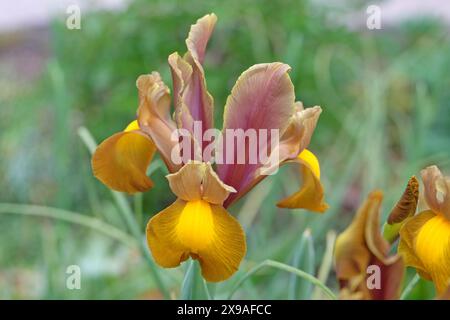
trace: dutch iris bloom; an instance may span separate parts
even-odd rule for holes
[[[400,295],[400,291],[404,272],[404,265],[402,259],[397,255],[390,255],[391,245],[381,235],[379,222],[380,216],[380,212],[383,196],[381,191],[373,191],[368,197],[356,214],[352,222],[344,232],[340,234],[336,241],[335,252],[335,257],[336,273],[341,289],[340,298],[345,299],[386,300],[398,299]],[[367,284],[368,276],[370,276],[367,271],[369,266],[378,266],[380,273],[380,288],[370,288]]]
[[[450,177],[444,177],[439,169],[435,166],[431,166],[421,171],[424,188],[424,197],[429,209],[422,212],[405,220],[404,224],[400,230],[400,236],[399,251],[402,255],[405,261],[406,265],[414,267],[423,278],[433,281],[439,294],[443,295],[450,286]]]
[[[245,234],[237,220],[226,209],[247,193],[266,176],[263,171],[263,163],[218,163],[213,166],[202,153],[209,144],[197,140],[194,131],[194,122],[201,122],[203,131],[213,128],[213,98],[207,90],[203,65],[207,44],[215,26],[217,18],[213,13],[198,20],[191,28],[186,42],[187,51],[182,57],[177,53],[171,54],[168,59],[172,76],[173,92],[171,101],[170,91],[157,72],[140,76],[137,80],[139,103],[136,120],[123,131],[112,136],[100,144],[93,157],[92,163],[94,175],[110,188],[129,193],[142,192],[151,188],[152,183],[145,173],[155,152],[159,152],[170,173],[167,177],[171,190],[178,197],[174,203],[151,218],[147,226],[148,245],[156,262],[163,267],[175,267],[190,257],[199,261],[204,278],[209,281],[222,281],[231,276],[238,268],[246,252]],[[241,74],[226,102],[222,132],[228,129],[278,130],[280,139],[277,147],[277,166],[289,162],[298,163],[303,179],[303,184],[299,191],[278,203],[279,208],[302,208],[317,212],[324,212],[328,207],[324,201],[324,191],[320,181],[320,167],[317,158],[307,148],[321,112],[321,107],[304,108],[301,102],[296,102],[293,85],[288,74],[290,67],[282,62],[256,64]],[[180,163],[173,161],[172,152],[180,148],[178,141],[171,138],[172,132],[181,128],[190,132],[194,153]],[[224,154],[250,151],[250,147],[247,141],[242,149],[224,150]],[[264,141],[259,150],[268,150],[269,141]],[[171,108],[173,102],[173,117]]]

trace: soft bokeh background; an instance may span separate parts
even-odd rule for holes
[[[299,177],[295,168],[286,167],[276,176],[267,179],[230,210],[244,224],[248,239],[248,255],[239,272],[227,282],[209,287],[222,299],[239,277],[254,264],[268,258],[291,264],[316,274],[323,269],[321,276],[325,281],[327,266],[322,264],[328,231],[340,232],[348,225],[358,206],[370,190],[377,188],[384,190],[384,217],[389,212],[411,175],[417,175],[422,167],[435,163],[450,175],[450,71],[449,7],[446,1],[428,1],[425,9],[418,1],[382,1],[382,30],[368,30],[365,24],[367,3],[363,1],[274,1],[270,0],[186,1],[153,0],[80,2],[82,13],[81,30],[67,30],[65,7],[53,8],[50,1],[20,1],[1,3],[0,69],[0,298],[65,299],[160,298],[146,263],[131,237],[114,196],[91,175],[89,152],[77,133],[82,125],[99,141],[120,130],[133,119],[137,105],[136,77],[157,69],[170,84],[167,56],[174,51],[185,52],[184,40],[191,24],[206,13],[214,12],[220,17],[206,57],[205,67],[209,90],[215,98],[216,123],[220,124],[225,100],[240,73],[255,63],[282,61],[292,66],[291,77],[296,89],[296,95],[306,106],[321,105],[324,111],[309,148],[319,155],[330,210],[323,216],[297,210],[280,210],[275,207],[276,201],[296,189]],[[148,219],[174,200],[164,177],[167,172],[158,159],[151,175],[157,186],[142,196],[126,197],[143,233]],[[286,287],[292,276],[279,271],[264,269],[244,284],[235,298],[287,298]],[[295,261],[299,241],[305,229],[311,229],[314,246],[307,260]],[[66,267],[79,264],[82,271],[82,290],[66,289]],[[185,271],[184,266],[174,270],[162,270],[162,275],[176,297]],[[429,299],[434,297],[433,285],[421,280],[410,298]],[[336,291],[337,284],[332,269],[326,281]]]

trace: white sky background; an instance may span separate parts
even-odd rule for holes
[[[95,10],[99,9],[112,10],[119,10],[126,7],[127,0],[0,0],[0,31],[13,31],[19,29],[23,29],[46,25],[54,16],[66,16],[66,9],[71,5],[75,4],[80,6],[81,12],[85,10]]]
[[[19,29],[23,29],[46,25],[51,20],[53,16],[65,16],[67,7],[73,4],[80,5],[81,11],[102,9],[109,10],[119,10],[125,8],[126,4],[129,0],[0,0],[0,32],[11,31]],[[368,4],[379,4],[381,11],[381,17],[383,25],[393,25],[413,17],[426,16],[431,16],[439,18],[450,25],[450,0],[387,0],[385,1],[378,1],[368,2]],[[341,21],[350,27],[356,27],[365,25],[365,18],[367,17],[365,12],[356,12],[343,17],[344,16],[337,17],[336,21]],[[330,6],[337,5],[341,7],[345,7],[345,0],[323,1],[325,0],[314,0],[315,2]]]

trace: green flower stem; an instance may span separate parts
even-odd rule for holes
[[[205,292],[207,300],[213,300],[213,296],[211,294],[207,284],[206,280],[202,278],[203,288]]]
[[[293,267],[286,264],[271,260],[265,260],[248,271],[236,284],[232,289],[228,295],[228,299],[231,299],[234,294],[245,281],[261,269],[265,267],[270,267],[285,271],[296,275],[310,282],[321,289],[330,299],[335,300],[337,299],[334,293],[323,283],[315,277],[299,269]]]
[[[111,225],[100,220],[100,219],[62,209],[43,206],[19,204],[4,203],[0,203],[0,214],[16,214],[34,216],[50,218],[64,221],[76,224],[90,228],[100,232],[130,247],[136,247],[137,243],[135,239],[121,230]]]
[[[326,246],[325,251],[323,255],[322,262],[318,274],[318,278],[321,282],[326,283],[331,269],[333,264],[333,253],[335,242],[337,236],[335,231],[328,231],[326,238]],[[319,299],[321,295],[319,290],[317,287],[313,290],[312,299],[315,300]]]
[[[122,193],[110,190],[114,199],[118,206],[129,229],[137,241],[142,254],[147,262],[155,282],[161,292],[166,299],[170,299],[170,295],[161,278],[158,272],[157,267],[151,256],[146,244],[144,241],[142,233],[134,215],[126,198]],[[78,134],[90,152],[92,154],[93,154],[98,145],[88,130],[84,127],[80,127],[78,130]]]
[[[134,208],[133,206],[134,210],[138,224],[141,226],[143,225],[143,195],[142,193],[138,193],[133,196]]]
[[[181,286],[180,299],[183,300],[192,300],[193,296],[194,286],[196,276],[196,272],[195,268],[196,268],[195,262],[196,261],[193,260],[189,261],[187,269],[185,273],[183,281]]]
[[[405,300],[409,295],[414,288],[416,286],[420,279],[420,275],[416,274],[414,276],[405,288],[400,297],[400,300]]]
[[[187,267],[181,288],[180,297],[181,300],[204,300],[202,299],[212,300],[212,298],[206,283],[202,276],[199,262],[192,259],[188,262]]]

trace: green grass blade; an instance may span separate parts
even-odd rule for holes
[[[271,260],[265,260],[259,264],[248,271],[236,284],[229,293],[228,299],[231,299],[234,294],[241,286],[244,282],[261,269],[265,267],[270,267],[274,268],[291,273],[306,280],[310,282],[321,289],[330,299],[335,300],[337,299],[336,295],[323,283],[318,279],[312,275],[307,273],[306,272],[283,263]]]
[[[16,214],[50,218],[65,221],[87,227],[102,233],[127,245],[133,247],[137,245],[137,243],[135,239],[119,229],[96,218],[62,209],[35,205],[16,204],[6,203],[0,203],[0,214]]]

